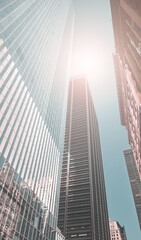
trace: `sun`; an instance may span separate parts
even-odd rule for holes
[[[92,79],[92,78],[96,80],[96,79],[103,78],[105,79],[105,77],[108,73],[111,68],[109,64],[108,53],[108,51],[105,46],[105,49],[100,43],[93,46],[88,46],[88,43],[85,47],[84,45],[77,48],[75,52],[73,53],[72,69],[72,75],[78,75],[85,74]]]
[[[76,75],[83,74],[88,74],[92,71],[93,67],[93,61],[92,57],[88,54],[80,52],[81,53],[77,52],[77,54],[76,54],[74,58],[73,56],[73,71],[74,71]]]
[[[79,65],[79,71],[82,71],[87,74],[91,72],[93,68],[93,59],[86,55],[87,56],[82,56],[79,61],[80,62]]]

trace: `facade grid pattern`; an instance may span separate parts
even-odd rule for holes
[[[137,214],[140,227],[141,230],[141,181],[139,177],[138,173],[134,159],[132,150],[130,149],[124,151],[124,155],[128,172],[129,179],[131,186],[132,191],[135,204]]]
[[[124,0],[111,0],[111,6],[113,25],[115,41],[115,45],[116,51],[114,55],[114,61],[116,77],[118,95],[121,120],[122,125],[126,125],[125,126],[128,132],[129,143],[132,149],[135,161],[140,178],[141,180],[141,116],[141,83],[140,79],[141,73],[141,1],[131,0],[132,1]]]
[[[62,171],[60,196],[59,215],[58,226],[67,240],[77,239],[92,240],[92,239],[99,240],[103,239],[108,240],[110,239],[108,214],[106,198],[104,180],[102,161],[97,120],[89,88],[85,76],[81,76],[74,78],[70,81],[68,99],[66,126]]]
[[[53,240],[55,237],[54,229],[56,229],[58,214],[60,177],[61,171],[62,153],[64,138],[66,108],[67,98],[68,78],[72,40],[73,31],[74,15],[71,0],[50,0],[46,1],[42,0],[9,0],[5,1],[0,1],[0,220],[0,239],[40,239]]]

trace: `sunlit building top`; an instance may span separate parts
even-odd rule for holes
[[[124,226],[122,228],[121,226],[117,221],[113,220],[109,220],[110,228],[110,232],[111,240],[127,240],[126,235],[125,229]]]

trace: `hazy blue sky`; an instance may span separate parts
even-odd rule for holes
[[[121,126],[119,112],[117,96],[115,79],[112,55],[114,51],[114,44],[110,4],[110,0],[73,0],[74,4],[76,19],[74,44],[73,53],[72,75],[83,73],[83,66],[86,65],[90,72],[89,77],[92,92],[97,115],[99,124],[102,151],[107,195],[109,215],[110,218],[119,221],[120,225],[125,225],[128,240],[140,240],[141,236],[132,194],[129,181],[124,158],[122,151],[129,148],[126,130]],[[86,57],[87,62],[83,61]]]

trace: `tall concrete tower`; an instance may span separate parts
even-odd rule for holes
[[[109,225],[107,206],[105,187],[103,169],[102,158],[100,144],[98,125],[90,90],[85,76],[80,76],[70,80],[68,99],[67,114],[65,138],[64,146],[63,161],[61,183],[61,187],[59,211],[59,220],[58,225],[66,239],[67,240],[73,239],[77,240],[82,238],[86,240],[110,240]]]

